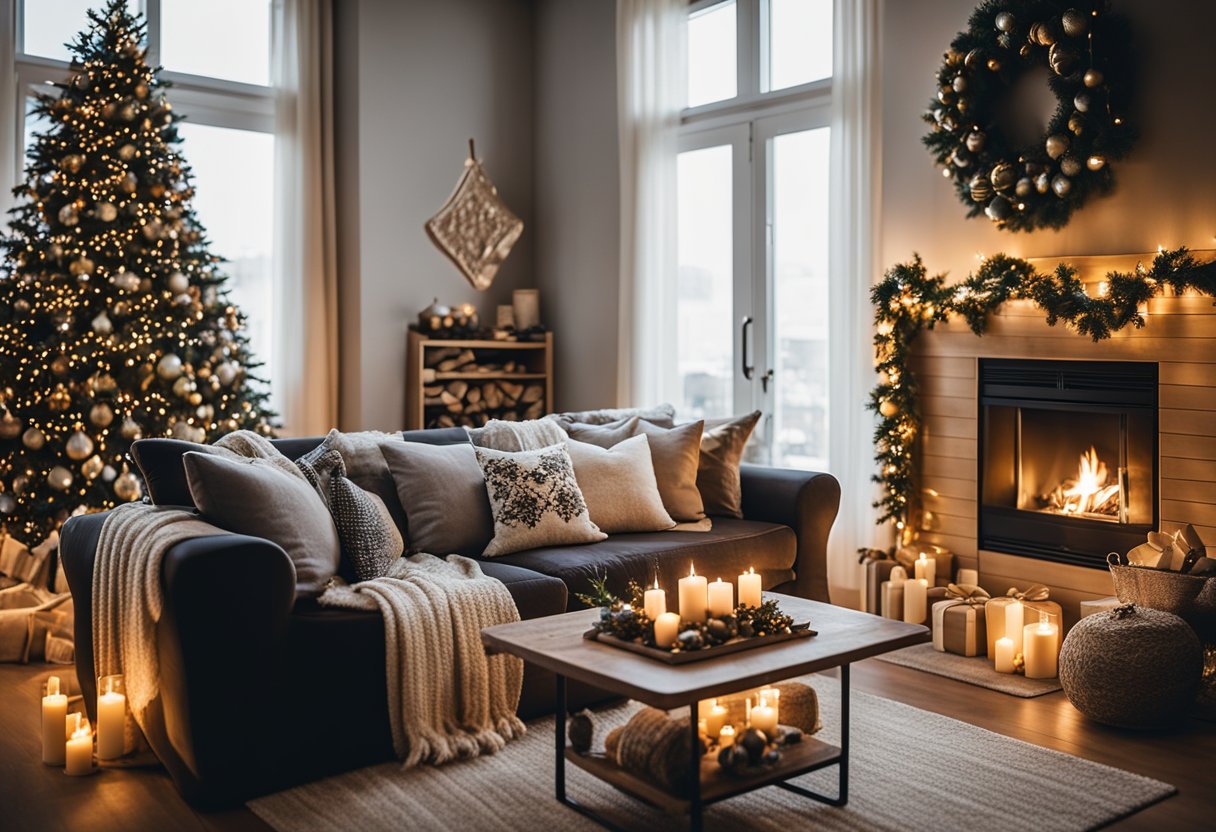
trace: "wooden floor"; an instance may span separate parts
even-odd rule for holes
[[[1190,720],[1173,732],[1144,734],[1108,729],[1085,720],[1060,693],[1025,700],[870,659],[854,666],[853,687],[950,716],[1006,735],[1172,783],[1180,793],[1116,824],[1112,829],[1165,831],[1214,829],[1216,814],[1216,724]],[[61,770],[40,765],[39,699],[42,680],[53,671],[45,666],[0,665],[0,828],[6,832],[39,832],[113,829],[128,832],[183,830],[269,830],[255,815],[243,809],[219,813],[195,813],[178,796],[168,776],[157,770],[103,770],[89,778],[68,778]]]

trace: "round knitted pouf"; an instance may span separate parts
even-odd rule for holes
[[[1119,727],[1142,729],[1159,727],[1186,715],[1195,698],[1203,670],[1203,649],[1192,628],[1176,615],[1152,609],[1127,605],[1081,619],[1066,636],[1060,652],[1058,675],[1063,690],[1074,706],[1092,720]]]

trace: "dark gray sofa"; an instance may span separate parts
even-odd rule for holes
[[[294,598],[295,569],[279,545],[257,538],[228,534],[191,539],[170,549],[162,566],[164,610],[158,633],[161,693],[150,715],[149,741],[185,797],[196,805],[222,806],[313,779],[393,758],[386,694],[384,631],[380,614],[320,608],[314,601]],[[744,519],[715,518],[712,533],[673,532],[617,535],[594,545],[537,549],[482,561],[483,572],[504,582],[524,619],[557,614],[579,606],[572,593],[587,590],[587,577],[607,573],[610,586],[620,593],[630,578],[646,581],[656,565],[670,588],[694,560],[699,573],[729,580],[751,565],[763,576],[764,587],[827,602],[826,542],[839,505],[839,484],[828,474],[744,465],[741,473]],[[61,558],[76,601],[77,671],[91,718],[95,700],[91,621],[92,572],[98,538],[105,513],[70,518],[61,531]],[[179,457],[190,446],[170,440],[143,440],[135,448],[141,466],[157,494],[180,495],[173,502],[189,504]],[[519,711],[525,719],[552,709],[553,676],[528,666]],[[468,439],[459,431],[407,431],[406,440],[444,444]],[[322,438],[275,440],[281,451],[294,459],[317,445]],[[571,687],[571,703],[595,701],[597,691]]]

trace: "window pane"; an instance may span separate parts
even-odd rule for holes
[[[34,143],[34,134],[44,132],[51,126],[50,120],[44,116],[33,112],[38,102],[32,97],[26,97],[25,104],[23,147],[23,155],[20,167],[23,172],[24,170],[28,154]]]
[[[737,80],[736,3],[731,0],[691,14],[689,19],[688,34],[688,106],[692,107],[735,97],[737,93]]]
[[[776,90],[831,77],[833,56],[833,28],[832,0],[768,0],[769,60],[769,91]]]
[[[72,58],[64,43],[75,39],[76,35],[88,26],[87,9],[101,7],[99,0],[25,0],[23,7],[23,43],[19,47],[26,54],[58,59],[67,61]],[[139,9],[136,0],[127,0],[127,8],[134,12]]]
[[[828,448],[828,216],[829,128],[780,135],[771,141],[773,234],[772,262],[776,385],[774,404],[774,464],[826,471]]]
[[[254,371],[257,376],[273,379],[272,288],[271,262],[273,234],[274,136],[270,134],[181,122],[178,127],[183,140],[181,152],[193,171],[195,191],[193,205],[199,220],[206,229],[212,253],[227,260],[220,266],[229,277],[230,298],[246,316],[252,351],[263,366]]]
[[[260,85],[270,84],[270,44],[271,0],[162,0],[161,17],[161,62],[169,70]]]
[[[724,416],[732,413],[732,299],[733,295],[732,194],[732,146],[724,145],[681,153],[678,160],[678,239],[677,338],[678,372],[681,400],[677,409],[682,417]]]

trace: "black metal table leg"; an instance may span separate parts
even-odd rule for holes
[[[840,668],[841,702],[840,754],[836,764],[838,768],[838,793],[836,797],[827,796],[788,782],[781,782],[774,784],[783,789],[832,806],[842,807],[848,804],[848,777],[850,702],[849,698],[850,684],[850,664],[842,664]]]
[[[565,676],[558,674],[556,678],[555,751],[555,792],[557,800],[566,803],[566,788],[565,777],[566,769],[565,751],[567,728],[567,681]]]
[[[694,701],[690,705],[690,802],[690,818],[689,827],[692,832],[701,832],[703,819],[703,809],[701,797],[701,784],[700,780],[701,762],[701,745],[699,729],[699,711],[698,702]]]

